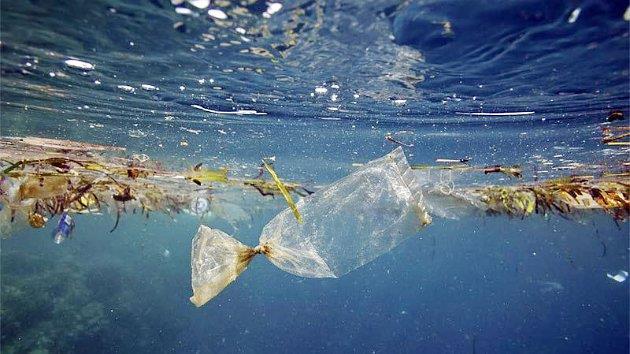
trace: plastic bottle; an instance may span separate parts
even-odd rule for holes
[[[53,240],[56,244],[60,244],[68,238],[72,232],[75,226],[74,221],[68,213],[64,211],[61,216],[57,226],[55,230]]]

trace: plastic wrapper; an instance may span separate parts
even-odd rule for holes
[[[193,241],[191,258],[193,296],[190,300],[199,307],[215,296],[241,273],[256,254],[262,253],[274,264],[285,271],[299,276],[316,278],[339,277],[369,262],[392,249],[430,223],[431,219],[424,208],[422,192],[407,162],[402,149],[398,148],[391,153],[365,165],[355,172],[308,197],[301,199],[296,205],[302,217],[302,224],[297,221],[291,209],[286,209],[271,220],[263,229],[258,247],[253,248],[245,246],[233,238],[220,231],[201,226]]]
[[[238,276],[247,266],[254,255],[253,249],[249,248],[220,230],[212,229],[202,225],[193,240],[193,245],[191,253],[192,281],[192,286],[194,290],[194,296],[189,299],[196,305],[200,306],[215,296],[220,292]]]

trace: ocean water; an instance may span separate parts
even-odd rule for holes
[[[145,153],[175,169],[196,165],[226,166],[238,174],[256,173],[262,157],[274,156],[280,177],[319,187],[351,173],[356,165],[381,156],[398,146],[385,138],[388,134],[402,143],[411,164],[434,164],[438,158],[469,158],[474,166],[521,164],[525,182],[594,171],[575,167],[597,165],[606,171],[629,159],[627,148],[602,145],[602,126],[628,126],[627,120],[607,124],[606,118],[613,109],[629,114],[630,43],[628,1],[446,1],[333,0],[285,1],[277,13],[263,0],[213,1],[209,8],[221,9],[229,18],[220,21],[188,2],[176,7],[169,1],[0,1],[0,135],[60,138],[123,146],[131,153]],[[605,275],[628,269],[630,226],[603,214],[577,220],[556,217],[470,217],[457,220],[434,219],[434,224],[385,255],[339,279],[305,279],[283,272],[259,256],[235,282],[202,308],[190,304],[190,242],[200,222],[223,229],[248,245],[255,245],[262,227],[285,206],[281,200],[269,200],[270,207],[233,224],[185,215],[122,216],[119,227],[110,234],[116,216],[77,216],[73,238],[58,246],[51,241],[53,222],[43,229],[23,229],[0,241],[0,342],[2,353],[101,353],[279,353],[315,352],[350,353],[628,353],[630,336],[628,281],[617,283]],[[93,70],[79,70],[64,64],[70,58],[93,64]],[[503,176],[483,176],[485,183],[518,183]]]

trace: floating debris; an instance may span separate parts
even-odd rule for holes
[[[261,15],[265,18],[269,18],[273,15],[281,10],[283,6],[281,3],[268,2],[267,5],[268,6],[265,12]]]
[[[187,174],[186,179],[193,181],[197,181],[196,184],[200,185],[203,183],[219,182],[224,183],[228,183],[228,170],[224,168],[218,169],[209,169],[203,168],[198,164],[195,168]]]
[[[131,93],[135,92],[135,88],[131,86],[125,85],[118,85],[117,88],[125,92],[130,93]]]
[[[391,101],[396,106],[403,106],[407,104],[407,100],[405,99],[395,99]]]
[[[197,135],[203,131],[201,130],[197,130],[184,127],[180,127],[180,131],[181,130]]]
[[[75,226],[74,221],[68,212],[64,211],[61,215],[60,219],[54,233],[53,238],[54,243],[60,244],[68,238],[72,232]]]
[[[499,165],[495,165],[493,166],[489,166],[484,168],[483,172],[485,173],[483,174],[497,173],[501,173],[511,177],[522,178],[522,169],[517,165],[511,166],[507,166],[509,167]]]
[[[221,20],[226,20],[228,17],[226,13],[221,10],[217,9],[209,9],[208,12],[207,12],[210,17]]]
[[[464,188],[447,191],[438,188],[428,191],[431,197],[444,202],[449,199],[448,205],[452,207],[448,212],[452,215],[457,214],[457,208],[461,210],[460,214],[464,215],[472,211],[470,208],[482,211],[489,215],[505,215],[519,217],[523,217],[535,214],[543,215],[556,214],[566,217],[574,216],[579,217],[583,212],[601,210],[609,214],[616,220],[627,220],[630,215],[630,185],[626,179],[619,180],[605,177],[598,179],[577,176],[575,177],[550,180],[535,184],[515,186],[491,186],[468,189]],[[439,211],[439,204],[435,211]]]
[[[204,215],[208,213],[210,208],[210,203],[208,199],[202,196],[193,199],[190,205],[190,212],[196,215]]]
[[[281,192],[286,201],[288,205],[292,211],[296,219],[299,223],[303,223],[301,215],[294,202],[290,194],[284,184],[279,178],[270,164],[263,160],[263,164],[268,173],[270,174],[276,185]]]
[[[272,180],[264,180],[261,176],[255,179],[239,179],[230,177],[226,168],[214,169],[204,168],[199,164],[185,171],[168,171],[159,161],[155,161],[143,154],[133,154],[129,157],[119,157],[115,155],[125,150],[121,148],[60,140],[27,137],[22,138],[0,138],[0,166],[2,173],[2,182],[0,186],[0,202],[2,215],[9,215],[9,219],[1,218],[0,229],[5,237],[12,229],[11,225],[29,225],[35,228],[42,228],[51,217],[67,214],[64,218],[66,225],[72,220],[71,214],[97,214],[107,210],[115,213],[117,221],[125,213],[134,213],[138,210],[148,216],[150,212],[160,212],[170,214],[186,211],[196,215],[204,215],[230,201],[226,194],[237,191],[240,199],[252,198],[251,207],[261,207],[253,199],[294,193],[298,195],[310,195],[310,191],[296,183],[282,182],[284,191]],[[239,215],[221,214],[229,222],[232,217],[242,218],[242,211]],[[61,235],[56,238],[63,241],[66,237]],[[59,228],[64,232],[71,229]]]
[[[607,145],[622,146],[630,146],[630,127],[626,126],[611,127],[607,126],[602,128],[602,135],[603,133],[602,143]]]
[[[193,11],[191,9],[184,7],[176,7],[175,10],[176,13],[181,15],[185,15],[190,16],[188,15],[193,15]]]
[[[533,111],[524,111],[522,112],[502,112],[498,113],[496,112],[492,113],[476,112],[456,112],[454,113],[458,115],[477,116],[513,116],[532,115],[536,113]]]
[[[60,139],[56,139],[28,136],[30,137],[4,137],[0,138],[0,146],[9,151],[12,146],[21,146],[24,150],[29,150],[34,154],[40,153],[44,154],[48,151],[69,152],[81,152],[85,151],[98,152],[123,152],[127,150],[123,147],[103,145]]]
[[[611,122],[622,120],[624,120],[625,119],[623,111],[619,110],[614,110],[610,112],[606,119],[606,121]]]
[[[201,10],[206,9],[210,4],[210,0],[187,0],[188,3],[193,6]]]
[[[435,160],[436,163],[445,164],[465,164],[469,162],[470,160],[470,158],[466,157],[465,158],[457,159],[451,159],[439,158]]]
[[[160,89],[155,86],[147,84],[142,84],[141,87],[144,90],[149,91],[153,91],[158,90]]]
[[[90,71],[95,69],[95,66],[92,64],[84,61],[73,59],[69,59],[65,61],[65,64],[69,67],[83,70]]]
[[[191,107],[207,112],[216,114],[233,115],[267,115],[267,113],[263,112],[259,112],[255,110],[247,110],[225,111],[221,111],[209,109],[195,104],[196,105],[191,105]]]
[[[187,29],[185,23],[181,21],[180,21],[173,23],[173,29],[174,29],[182,33],[185,33]]]
[[[414,145],[415,144],[410,144],[404,143],[394,138],[391,134],[387,134],[385,137],[385,139],[398,145],[406,147],[413,147]]]
[[[572,11],[567,21],[567,22],[571,24],[576,22],[581,12],[581,8],[578,7]]]
[[[447,37],[451,37],[455,34],[452,28],[452,24],[450,21],[446,20],[440,23],[442,26],[442,36]]]
[[[620,283],[625,281],[627,278],[629,274],[627,271],[621,270],[620,270],[617,274],[613,275],[609,273],[606,274],[608,278]]]
[[[29,215],[28,220],[31,227],[36,228],[40,228],[44,227],[48,220],[49,219],[40,214],[36,212],[30,212]]]
[[[249,48],[249,50],[252,54],[267,58],[274,58],[274,55],[266,49],[264,48],[256,47],[253,47]]]

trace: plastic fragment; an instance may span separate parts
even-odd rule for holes
[[[75,226],[74,221],[70,215],[66,212],[63,212],[54,233],[53,238],[54,243],[60,244],[68,238],[72,232]]]
[[[221,10],[217,9],[209,9],[208,12],[207,12],[210,17],[221,20],[224,20],[228,18],[227,14]]]
[[[182,15],[192,15],[193,13],[194,12],[190,9],[185,7],[176,7],[175,10],[176,13]]]
[[[141,88],[144,90],[149,91],[154,91],[159,89],[155,86],[148,84],[141,84]]]
[[[123,91],[128,93],[132,93],[135,92],[135,88],[131,86],[127,85],[117,85],[117,88]]]
[[[581,8],[578,7],[572,11],[567,21],[567,22],[571,24],[576,22],[579,17],[581,12]]]
[[[627,278],[629,274],[627,271],[621,270],[616,274],[614,275],[607,273],[607,277],[617,282],[624,282]]]
[[[84,61],[73,59],[69,59],[65,61],[65,64],[69,67],[84,70],[92,70],[95,68],[93,64]]]
[[[197,8],[202,10],[203,9],[207,8],[210,4],[210,0],[188,0],[188,3]]]

